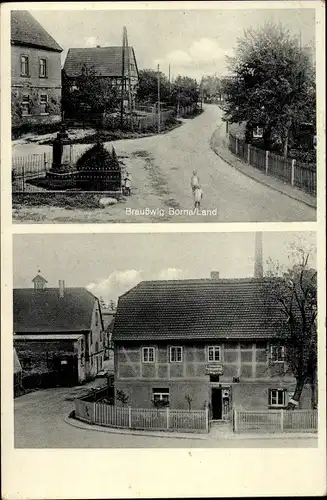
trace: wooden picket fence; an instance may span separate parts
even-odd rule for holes
[[[234,431],[239,433],[246,432],[317,432],[318,426],[318,410],[280,410],[249,411],[244,411],[234,410],[234,415],[233,419],[234,423]]]
[[[161,409],[147,409],[127,407],[121,407],[98,402],[89,402],[78,398],[75,402],[75,418],[91,424],[110,427],[145,430],[166,431],[195,432],[199,433],[204,432],[209,432],[209,419],[208,410],[179,410],[167,408]]]
[[[269,151],[265,151],[247,143],[243,140],[235,136],[229,132],[228,141],[229,150],[235,155],[255,168],[259,169],[267,175],[271,175],[312,195],[316,195],[317,186],[316,175],[316,165],[304,163],[294,159],[289,158],[285,158]]]

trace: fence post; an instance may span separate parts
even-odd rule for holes
[[[281,414],[280,413],[281,417],[281,421],[280,419],[281,426],[281,430],[283,433],[284,429],[284,410],[282,409],[280,410]]]
[[[296,160],[294,159],[292,159],[291,172],[291,185],[294,186],[294,182],[295,170],[295,166]]]
[[[25,192],[25,167],[23,163],[22,170],[22,192]]]
[[[167,405],[166,410],[166,427],[168,431],[169,429],[169,408]]]
[[[130,429],[131,427],[131,419],[132,421],[131,416],[131,408],[129,405],[128,410],[128,425]]]
[[[234,409],[234,432],[237,432],[238,428],[237,421],[237,411],[238,410]]]
[[[265,166],[265,171],[266,175],[268,174],[268,170],[269,156],[269,151],[266,151],[266,155]]]
[[[235,154],[238,155],[238,139],[236,136],[235,141]]]
[[[248,144],[247,159],[247,163],[250,164],[250,152],[251,146],[252,145]]]
[[[44,163],[44,168],[46,171],[46,165],[47,163],[46,158],[46,154],[44,151],[43,155]]]
[[[92,424],[95,424],[95,415],[96,403],[92,403],[91,421]]]

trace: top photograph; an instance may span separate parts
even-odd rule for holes
[[[116,10],[11,10],[11,85],[12,219],[15,224],[107,223],[316,222],[317,201],[316,56],[316,8],[261,8],[253,3],[253,9],[203,9],[191,10],[126,9]]]

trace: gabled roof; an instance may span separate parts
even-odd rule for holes
[[[218,280],[205,279],[199,280],[149,281],[142,282],[119,298],[113,333],[113,341],[136,341],[185,340],[190,341],[216,339],[242,339],[246,340],[257,339],[267,339],[275,334],[274,323],[280,319],[280,309],[269,293],[270,280],[264,279],[246,279]]]
[[[47,279],[46,281],[45,278],[44,278],[39,274],[37,274],[32,280],[33,283],[39,282],[44,284],[47,283]]]
[[[11,13],[11,43],[17,45],[21,45],[37,47],[58,52],[62,52],[63,50],[60,46],[32,15],[28,11],[20,10],[13,10]]]
[[[64,297],[60,297],[58,288],[50,288],[42,290],[36,290],[29,288],[22,288],[13,290],[13,314],[14,332],[18,334],[31,333],[35,334],[40,333],[58,333],[64,332],[71,333],[83,331],[89,331],[91,328],[91,322],[94,305],[98,300],[95,296],[84,288],[65,288]]]
[[[15,348],[13,350],[13,358],[14,374],[18,373],[22,371],[22,367],[20,362]]]
[[[67,77],[78,77],[81,73],[82,68],[84,64],[89,69],[93,68],[97,73],[104,77],[114,77],[119,78],[122,74],[122,47],[95,47],[91,48],[69,48],[64,65],[64,71]],[[129,59],[134,61],[137,70],[136,60],[133,47],[129,47]],[[127,76],[128,67],[127,64],[127,55],[124,60],[125,74]]]

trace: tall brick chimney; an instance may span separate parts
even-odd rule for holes
[[[256,232],[255,235],[255,245],[254,266],[254,278],[262,278],[263,276],[263,253],[262,236],[262,232]]]
[[[210,275],[211,279],[215,280],[219,280],[220,279],[219,276],[219,272],[217,271],[212,271]]]
[[[59,297],[62,298],[64,297],[65,293],[65,282],[63,280],[59,280]]]

